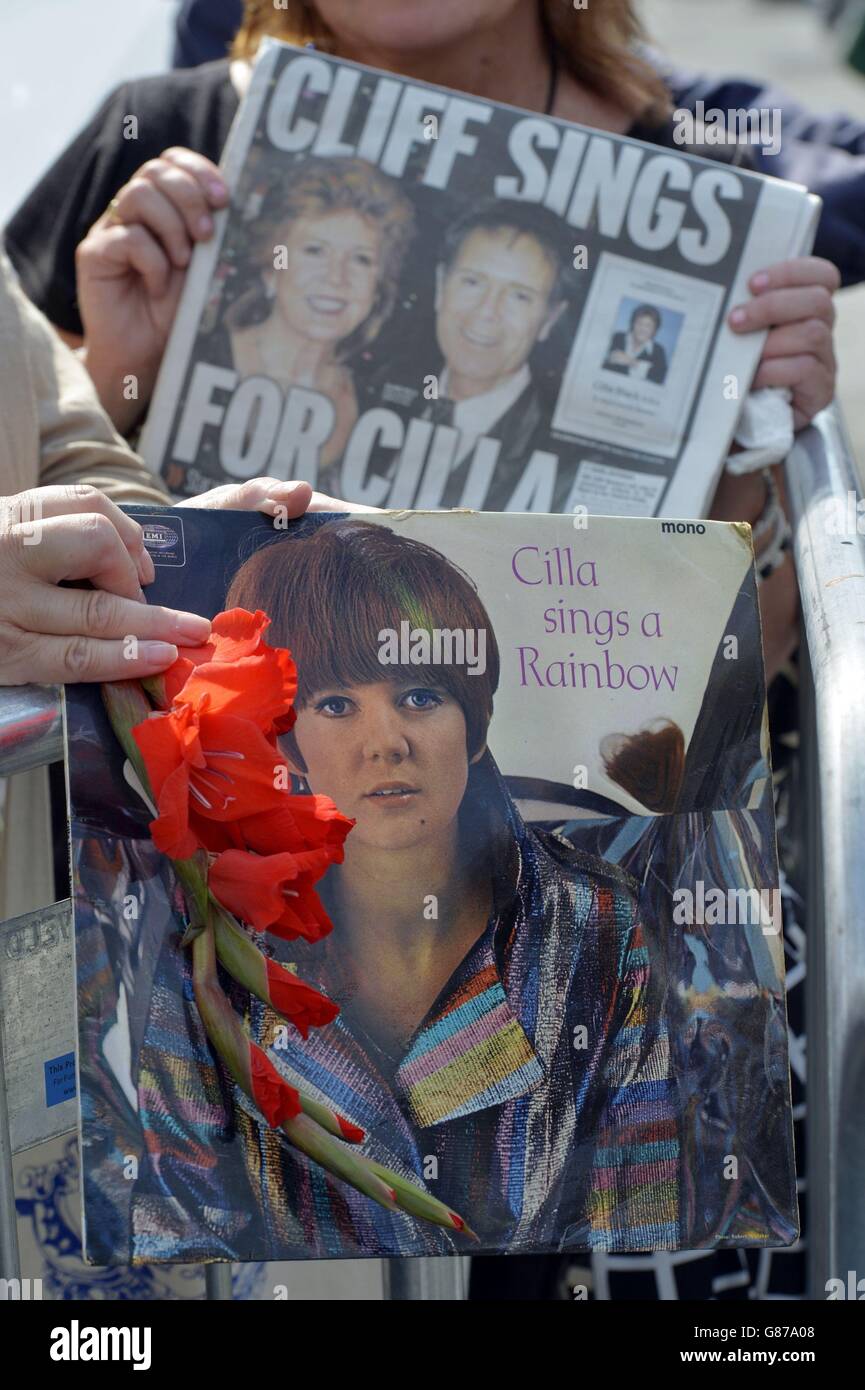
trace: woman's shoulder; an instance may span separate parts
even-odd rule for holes
[[[140,134],[174,127],[178,128],[178,142],[189,144],[210,157],[218,157],[227,128],[236,111],[239,101],[230,77],[230,65],[228,59],[209,63],[193,69],[180,69],[134,79],[115,89],[108,100],[109,104],[127,104],[130,114],[136,116]],[[199,147],[209,125],[219,131],[219,151]]]
[[[685,127],[677,120],[675,115],[671,115],[658,122],[636,121],[627,132],[628,137],[680,153],[696,156],[747,170],[756,170],[756,164],[751,147],[741,142],[710,144],[697,138],[684,138]],[[695,136],[699,135],[700,126],[696,125]]]
[[[217,100],[228,90],[234,93],[230,75],[230,64],[227,58],[189,69],[175,69],[131,79],[115,88],[111,95],[116,96],[122,93],[133,93],[149,105],[165,99],[180,102],[189,97],[200,94],[211,100]]]

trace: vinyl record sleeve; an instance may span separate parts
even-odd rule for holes
[[[211,616],[232,605],[270,614],[269,641],[292,649],[299,672],[296,727],[280,741],[298,792],[326,792],[356,825],[319,888],[334,930],[317,944],[252,933],[259,947],[335,1000],[341,1013],[306,1039],[226,976],[222,980],[239,1018],[285,1079],[366,1131],[362,1151],[435,1195],[470,1224],[480,1242],[386,1209],[318,1167],[267,1125],[212,1052],[192,995],[183,897],[170,865],[149,839],[150,811],[106,719],[98,687],[65,688],[74,895],[85,1251],[93,1263],[284,1259],[789,1245],[797,1235],[780,907],[756,582],[748,527],[724,523],[433,512],[309,515],[280,529],[258,514],[127,507],[141,524],[157,571],[147,599]]]
[[[232,204],[217,216],[215,237],[196,246],[142,440],[142,453],[175,494],[189,497],[217,483],[258,475],[305,479],[329,495],[375,506],[515,511],[682,516],[705,515],[766,335],[732,333],[725,316],[749,295],[748,278],[768,264],[809,251],[820,203],[803,188],[728,163],[526,112],[272,40],[263,44],[221,161]]]

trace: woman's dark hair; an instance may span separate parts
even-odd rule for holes
[[[672,720],[664,719],[632,735],[613,734],[604,739],[601,745],[601,756],[608,776],[647,809],[656,813],[669,813],[675,810],[681,789],[685,767],[685,740],[682,730]]]
[[[468,207],[447,229],[442,245],[441,260],[444,267],[450,271],[468,237],[475,231],[509,234],[510,244],[522,236],[534,238],[555,274],[550,294],[551,304],[567,296],[570,288],[569,273],[572,269],[572,235],[566,235],[561,218],[543,206],[511,199],[490,198]]]
[[[289,647],[298,668],[297,710],[301,710],[315,693],[334,688],[387,680],[426,683],[444,688],[459,703],[465,716],[468,757],[472,757],[484,746],[499,677],[499,652],[490,619],[470,578],[446,557],[424,543],[368,521],[325,520],[306,536],[286,538],[262,548],[240,567],[229,588],[224,607],[263,609],[272,621],[266,637],[273,645]],[[406,620],[412,629],[485,632],[485,670],[472,675],[467,663],[383,664],[380,658],[382,629],[396,629]],[[306,770],[293,735],[286,737],[293,761]]]
[[[660,329],[662,321],[660,312],[655,306],[648,304],[643,304],[636,307],[633,311],[630,318],[630,327],[632,331],[638,317],[648,317],[652,319],[655,325],[655,334]]]

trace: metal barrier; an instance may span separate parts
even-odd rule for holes
[[[805,762],[803,788],[808,823],[807,844],[808,1196],[809,1285],[812,1298],[825,1298],[828,1278],[847,1279],[848,1270],[865,1274],[865,515],[859,516],[860,485],[839,414],[828,410],[797,440],[786,467],[802,611],[813,685],[805,689],[802,743]]]
[[[839,414],[832,408],[798,437],[786,469],[808,659],[803,672],[804,808],[808,822],[807,843],[808,930],[809,1290],[812,1297],[824,1297],[828,1278],[846,1279],[848,1271],[865,1271],[865,813],[865,513],[858,528],[859,484]],[[0,690],[0,777],[62,758],[58,693],[47,686]],[[466,1298],[465,1258],[383,1260],[385,1297],[416,1300]],[[0,1049],[0,1275],[17,1278],[12,1156]],[[211,1264],[207,1270],[207,1297],[230,1298],[229,1268]]]
[[[62,760],[63,756],[62,725],[58,687],[30,685],[0,689],[0,776],[4,777]]]

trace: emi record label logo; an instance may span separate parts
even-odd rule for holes
[[[173,517],[169,519],[157,515],[151,516],[136,514],[135,518],[141,526],[144,534],[144,544],[153,561],[155,566],[184,567],[186,562],[184,533],[182,519]]]

